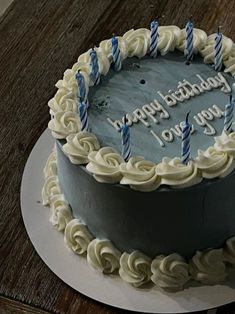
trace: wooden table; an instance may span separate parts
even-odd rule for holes
[[[0,202],[0,313],[124,313],[118,310],[94,301],[80,294],[69,287],[53,274],[36,253],[26,233],[21,216],[20,205],[20,187],[23,170],[29,154],[38,138],[45,129],[49,120],[47,101],[54,96],[56,89],[54,85],[58,79],[62,78],[64,70],[70,67],[76,60],[77,56],[103,39],[110,37],[112,33],[122,34],[127,30],[132,28],[147,27],[153,18],[158,17],[160,24],[175,24],[183,27],[187,19],[192,16],[196,26],[205,30],[209,33],[216,31],[218,25],[222,25],[222,32],[235,40],[235,25],[234,21],[235,1],[231,0],[210,1],[204,0],[184,1],[174,0],[135,0],[31,0],[15,0],[6,12],[0,19],[0,119],[1,123],[0,142],[0,189],[1,193]],[[235,304],[220,308],[218,313],[235,313]]]

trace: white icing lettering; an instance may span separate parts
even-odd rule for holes
[[[219,86],[218,80],[217,82],[216,79],[212,77],[209,77],[207,80],[207,81],[210,85],[212,88],[218,88]]]
[[[202,113],[199,113],[193,117],[197,124],[200,126],[205,128],[204,131],[205,134],[208,135],[214,135],[216,132],[214,127],[209,123],[205,117],[203,117]]]
[[[137,108],[137,109],[133,111],[134,116],[140,121],[147,127],[149,127],[150,126],[148,122],[144,121],[147,119],[147,116],[142,109]]]
[[[158,142],[162,148],[163,147],[165,146],[165,145],[161,138],[156,134],[156,131],[155,133],[152,129],[150,132]]]
[[[156,92],[159,94],[161,98],[165,101],[167,105],[171,107],[172,106],[176,105],[177,103],[177,101],[170,95],[169,94],[164,96],[160,91]]]
[[[171,131],[172,130],[165,129],[167,130],[163,130],[161,136],[162,134],[163,139],[168,142],[172,142],[174,140],[174,136]]]
[[[231,92],[231,88],[227,81],[222,74],[222,73],[219,72],[216,77],[216,79],[222,84],[219,86],[222,86],[221,91],[223,91],[225,93],[229,93]]]
[[[212,121],[214,118],[213,114],[209,111],[207,110],[202,110],[201,113],[204,118],[210,121]]]
[[[178,102],[183,102],[185,100],[183,96],[182,98],[182,94],[177,90],[175,92],[171,93],[171,96]]]
[[[176,136],[181,138],[182,136],[182,127],[178,124],[173,127],[169,129],[176,135]]]
[[[160,113],[160,118],[163,119],[168,119],[170,116],[167,110],[156,100],[155,100],[151,103],[150,104],[150,105],[155,111]]]
[[[118,132],[121,131],[122,126],[122,122],[118,120],[113,121],[112,119],[108,118],[107,119],[107,120]]]
[[[214,117],[219,118],[223,117],[224,116],[224,112],[216,105],[214,105],[210,108],[208,108],[208,112],[209,110],[213,115]]]
[[[132,126],[133,122],[137,122],[138,120],[137,121],[133,121],[131,115],[130,114],[126,114],[126,119],[127,119],[126,123],[128,126]],[[122,124],[124,124],[125,123],[124,118],[123,116],[122,120]]]
[[[157,124],[158,123],[160,122],[153,116],[157,113],[156,112],[153,107],[148,104],[147,104],[142,107],[142,108],[145,114],[150,117],[153,121],[153,122]]]
[[[200,79],[201,83],[200,86],[201,84],[202,89],[206,91],[210,91],[212,88],[209,83],[202,78],[199,74],[195,75]]]

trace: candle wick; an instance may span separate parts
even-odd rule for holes
[[[189,115],[191,111],[189,111],[186,116],[186,123],[188,123],[188,121]]]
[[[124,124],[126,125],[128,120],[127,119],[127,114],[125,114],[124,117]]]

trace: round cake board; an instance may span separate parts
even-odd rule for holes
[[[124,309],[135,311],[153,313],[184,313],[215,308],[229,303],[235,301],[235,271],[231,272],[227,281],[222,284],[213,286],[198,286],[190,287],[180,292],[174,293],[165,293],[156,288],[137,289],[124,282],[118,277],[110,276],[106,276],[90,267],[84,257],[78,256],[66,247],[63,238],[63,234],[54,229],[49,221],[50,212],[48,208],[43,207],[41,199],[41,192],[43,184],[43,169],[47,159],[52,150],[55,141],[51,135],[48,129],[41,136],[34,147],[30,155],[26,164],[22,180],[21,193],[21,206],[22,214],[25,226],[30,239],[36,251],[49,268],[62,280],[67,284],[79,292],[93,299],[112,306]]]

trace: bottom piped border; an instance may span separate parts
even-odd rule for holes
[[[235,266],[235,236],[227,240],[224,247],[219,249],[208,249],[201,251],[197,251],[193,257],[187,261],[177,253],[166,255],[159,255],[152,259],[136,249],[132,253],[120,252],[108,239],[100,239],[94,238],[84,223],[80,220],[73,217],[71,209],[60,189],[57,170],[56,152],[54,148],[48,159],[44,169],[44,178],[45,180],[42,191],[43,206],[49,206],[50,210],[50,221],[55,228],[64,233],[64,240],[68,248],[76,254],[86,257],[88,264],[105,274],[114,274],[118,275],[126,282],[136,287],[150,283],[168,292],[174,292],[184,289],[185,284],[193,280],[205,284],[217,284],[222,282],[226,279],[228,269]]]

